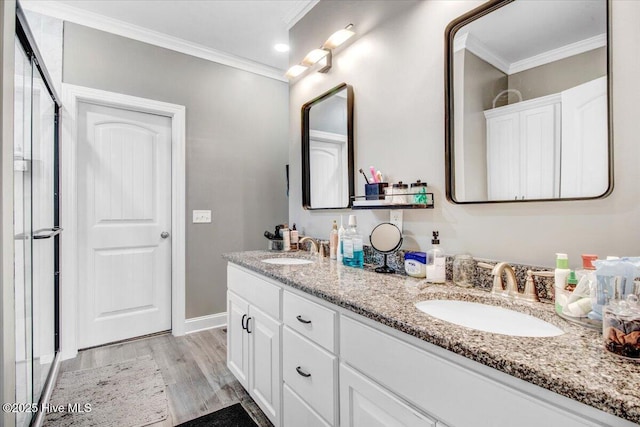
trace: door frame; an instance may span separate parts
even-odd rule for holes
[[[63,83],[62,88],[63,107],[62,116],[62,140],[60,153],[61,165],[61,225],[64,229],[64,236],[61,240],[61,249],[60,328],[60,351],[62,360],[75,357],[78,350],[78,328],[79,316],[78,283],[79,253],[78,228],[77,161],[78,155],[77,132],[77,115],[79,102],[84,102],[165,116],[171,118],[171,224],[172,228],[171,249],[171,315],[172,335],[177,336],[185,335],[185,294],[186,278],[185,255],[186,238],[185,210],[186,174],[185,145],[186,141],[185,116],[185,106]]]

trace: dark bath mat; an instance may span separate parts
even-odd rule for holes
[[[238,403],[187,422],[181,424],[176,427],[257,427],[257,424],[253,421],[248,413],[244,409],[240,403]]]

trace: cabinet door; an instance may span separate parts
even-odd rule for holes
[[[341,364],[340,369],[340,406],[341,426],[346,427],[436,427],[436,422],[408,406],[391,393],[345,365]]]
[[[249,349],[250,356],[249,361],[250,366],[249,373],[249,393],[274,425],[280,427],[280,409],[282,380],[280,362],[281,324],[254,306],[250,306],[249,311],[250,317],[248,323]]]
[[[244,330],[243,325],[249,315],[249,304],[244,300],[231,292],[227,292],[227,315],[228,319],[227,324],[227,366],[246,390],[248,386],[249,350],[248,339],[248,335]]]
[[[520,176],[521,186],[519,198],[528,199],[544,199],[558,197],[559,193],[559,147],[558,142],[560,134],[560,107],[557,103],[524,110],[520,114]]]
[[[517,198],[521,198],[520,185],[520,128],[519,113],[515,112],[487,119],[487,170],[488,200],[513,200]]]
[[[285,384],[283,385],[283,427],[330,427],[330,425],[323,420],[321,416],[316,413],[308,404]]]

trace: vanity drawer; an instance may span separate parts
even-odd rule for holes
[[[325,421],[303,400],[285,384],[283,386],[283,427],[330,427],[330,425]]]
[[[280,320],[280,295],[282,291],[280,287],[274,285],[255,275],[245,271],[229,263],[227,270],[227,283],[228,289],[232,291],[247,300],[247,301],[275,319]]]
[[[342,360],[374,380],[398,396],[449,425],[464,427],[490,426],[495,427],[511,426],[526,427],[535,427],[546,425],[569,427],[594,427],[601,425],[587,420],[578,412],[573,412],[521,391],[433,353],[416,347],[345,316],[340,317],[340,355]]]
[[[296,333],[286,325],[283,329],[283,381],[312,408],[320,414],[330,424],[335,424],[337,401],[336,379],[337,371],[337,357]]]
[[[289,292],[284,291],[283,300],[283,320],[284,324],[323,347],[331,352],[335,352],[335,329],[337,313],[334,311]]]

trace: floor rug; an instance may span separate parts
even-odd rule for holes
[[[168,417],[168,408],[164,382],[157,364],[149,355],[132,360],[91,369],[64,372],[59,378],[46,411],[44,427],[82,427],[86,426],[105,427],[138,427],[161,421]]]
[[[257,427],[257,425],[244,409],[240,403],[238,403],[220,410],[181,424],[177,427]]]

